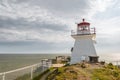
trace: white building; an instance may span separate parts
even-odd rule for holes
[[[67,57],[65,56],[57,56],[56,58],[56,62],[59,63],[61,63],[67,61]]]
[[[83,22],[82,22],[78,24],[77,25],[77,31],[75,32],[72,31],[71,33],[73,33],[71,35],[75,40],[74,46],[72,50],[71,61],[70,63],[73,64],[78,63],[82,61],[93,62],[98,62],[98,57],[96,53],[96,51],[94,45],[95,41],[94,40],[96,35],[95,28],[90,28],[90,23],[86,22],[85,21],[83,18]]]
[[[43,72],[45,69],[51,68],[49,67],[52,67],[52,60],[50,59],[43,59],[41,60]]]

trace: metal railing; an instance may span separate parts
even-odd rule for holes
[[[76,30],[71,30],[71,35],[81,35],[85,34],[83,35],[88,34],[96,34],[96,32],[95,28],[92,28],[88,31],[84,31],[86,30],[80,31],[82,30],[78,31],[80,30],[76,31],[78,30],[74,31]]]
[[[0,73],[0,80],[17,80],[15,79],[26,74],[28,74],[30,75],[26,77],[29,77],[29,80],[31,80],[36,76],[43,72],[44,71],[50,67],[48,67],[46,66],[41,64],[41,62],[33,65],[32,65],[17,69],[5,72]],[[112,63],[117,66],[120,66],[120,60],[112,61],[106,61],[105,59],[105,62],[110,63]],[[23,79],[18,79],[21,80]]]
[[[33,65],[32,65],[21,68],[9,71],[0,73],[0,80],[15,80],[17,78],[26,74],[29,74],[29,78],[32,80],[34,76],[36,71],[39,69],[39,75],[41,71],[42,72],[43,72],[42,68],[43,68],[41,64],[42,63],[38,63]],[[45,70],[45,69],[44,68],[44,70]]]

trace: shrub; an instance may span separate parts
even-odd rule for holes
[[[111,63],[110,63],[106,66],[108,67],[106,68],[113,69],[116,67]]]
[[[105,64],[105,61],[101,61],[100,64],[103,65]]]
[[[87,67],[85,63],[82,63],[81,66],[82,68],[86,68]]]

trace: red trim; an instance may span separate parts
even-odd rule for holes
[[[91,24],[87,22],[81,22],[83,23],[79,23],[78,26],[87,25],[89,26]]]
[[[83,19],[83,22],[79,23],[78,26],[87,25],[89,26],[91,24],[87,22],[85,22],[85,19]]]

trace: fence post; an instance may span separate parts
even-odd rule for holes
[[[3,73],[2,79],[5,80],[5,73]]]
[[[119,67],[118,62],[117,60],[116,62],[116,66]]]
[[[33,79],[33,65],[31,68],[31,80]]]

